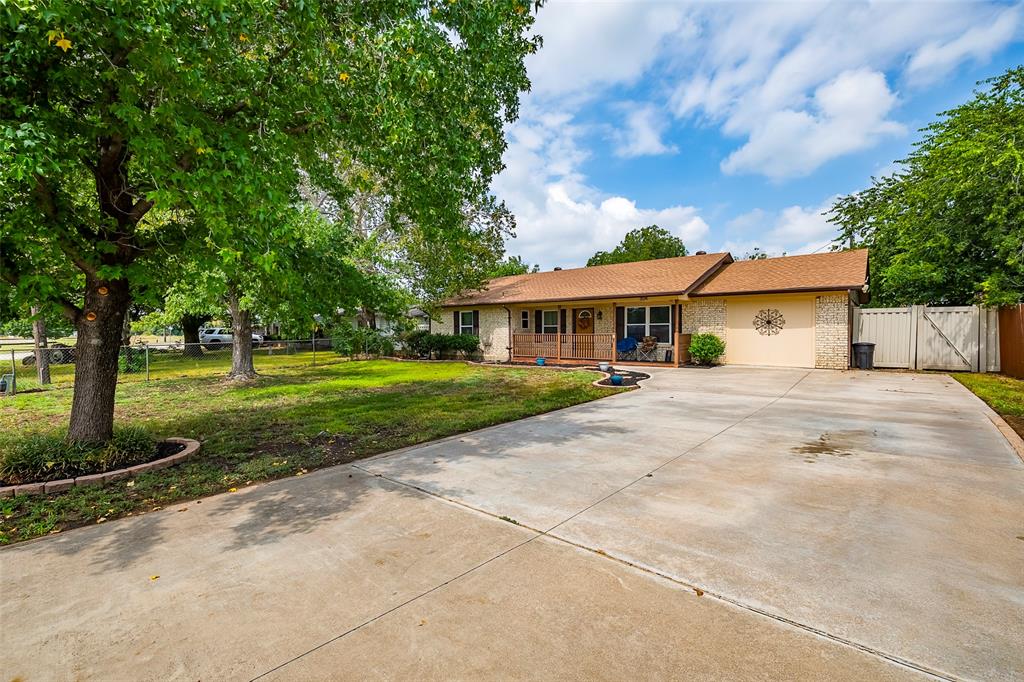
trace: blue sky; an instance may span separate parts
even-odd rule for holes
[[[821,214],[837,196],[866,187],[871,177],[891,172],[936,113],[969,99],[976,82],[1024,62],[1024,4],[967,2],[774,3],[594,2],[554,0],[541,8],[535,30],[544,37],[544,47],[526,62],[534,89],[524,97],[519,121],[509,127],[505,169],[492,188],[517,216],[517,238],[509,241],[507,250],[545,268],[581,266],[594,251],[613,248],[630,229],[655,222],[683,238],[690,250],[728,250],[738,257],[757,246],[773,254],[810,252],[826,248],[835,232]]]

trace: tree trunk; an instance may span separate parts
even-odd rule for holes
[[[101,281],[87,274],[84,307],[75,324],[78,332],[75,353],[75,379],[68,437],[73,442],[103,442],[111,439],[113,428],[114,400],[118,375],[118,359],[125,319],[130,302],[130,291],[126,280]]]
[[[240,296],[236,288],[229,287],[228,297],[229,309],[232,320],[232,366],[227,378],[239,381],[246,381],[254,379],[257,375],[253,362],[251,311],[243,308],[240,301]]]
[[[42,385],[47,385],[51,383],[49,364],[50,357],[47,349],[48,345],[46,326],[45,319],[39,315],[39,308],[31,307],[31,315],[34,317],[32,326],[34,345],[35,365],[36,363],[38,381]]]
[[[199,344],[199,330],[202,324],[208,319],[207,316],[187,314],[182,316],[180,323],[181,323],[183,334],[185,344]]]
[[[122,328],[121,342],[120,346],[131,346],[131,323],[130,316],[126,313]]]

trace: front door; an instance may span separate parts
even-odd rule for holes
[[[575,316],[574,333],[579,334],[594,334],[594,308],[574,309]]]
[[[573,357],[584,359],[593,359],[595,350],[594,345],[594,308],[589,308],[573,309],[573,324],[572,349]]]

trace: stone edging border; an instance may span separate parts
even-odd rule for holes
[[[29,494],[50,494],[64,491],[74,487],[103,484],[127,478],[146,472],[162,469],[181,463],[195,454],[200,448],[200,442],[193,439],[173,437],[164,440],[168,442],[180,443],[185,446],[182,451],[157,460],[117,470],[72,478],[46,482],[23,484],[12,486],[0,487],[0,498]]]

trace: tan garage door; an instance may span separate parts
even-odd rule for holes
[[[814,296],[774,296],[732,297],[726,299],[727,321],[726,355],[725,362],[732,364],[741,364],[798,367],[814,367]]]

